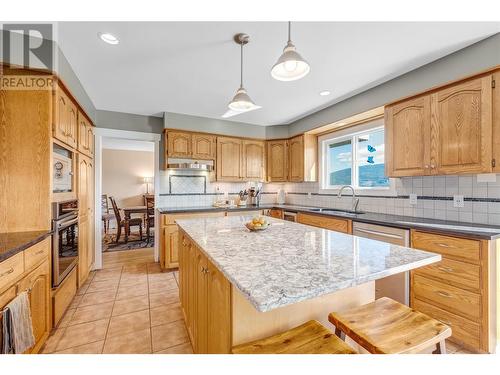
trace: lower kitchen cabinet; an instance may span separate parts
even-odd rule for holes
[[[329,217],[322,215],[307,214],[300,212],[297,215],[297,222],[303,224],[322,228],[334,231],[350,234],[352,233],[352,221],[348,219]]]
[[[182,232],[179,274],[179,281],[181,305],[189,336],[195,353],[230,353],[231,349],[231,286],[229,282],[224,276],[207,258],[187,236]]]
[[[268,216],[279,219],[283,219],[283,210],[279,209],[276,209],[272,208],[274,209],[269,209],[265,211],[265,214]]]
[[[450,339],[472,350],[480,352],[491,352],[495,350],[496,334],[493,322],[495,321],[495,300],[491,298],[495,293],[496,287],[494,279],[495,269],[495,243],[490,241],[444,235],[417,230],[413,230],[411,234],[411,247],[442,254],[442,261],[411,271],[411,307],[438,319],[452,328],[452,335]]]
[[[21,273],[7,283],[0,283],[0,311],[13,299],[21,292],[26,291],[29,297],[35,345],[25,353],[38,353],[49,335],[51,328],[50,301],[51,280],[50,267],[50,250],[51,246],[50,237],[46,239],[1,263],[0,264],[0,270],[9,261],[9,269],[21,270]],[[2,333],[0,329],[0,340],[3,340]],[[2,317],[0,313],[0,326],[2,322]],[[4,272],[0,272],[0,276],[4,276]]]

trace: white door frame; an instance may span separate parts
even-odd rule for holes
[[[102,269],[102,211],[101,207],[102,183],[102,141],[103,137],[107,137],[131,140],[154,142],[154,183],[155,207],[159,199],[160,181],[159,173],[160,155],[160,145],[161,135],[159,134],[102,128],[94,128],[95,132],[95,152],[94,157],[95,179],[94,177],[95,205],[94,209],[95,215],[94,235],[95,237],[95,256],[94,269]],[[155,210],[155,221],[154,242],[154,258],[156,262],[159,260],[159,216]]]

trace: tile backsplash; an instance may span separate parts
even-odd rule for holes
[[[462,176],[442,176],[408,177],[396,179],[396,186],[397,196],[393,197],[385,196],[366,196],[360,195],[360,202],[359,209],[363,211],[448,220],[496,225],[500,225],[500,175],[496,176],[496,182],[478,182],[476,174]],[[211,206],[218,197],[227,192],[229,199],[236,198],[239,191],[249,187],[252,183],[243,182],[239,183],[217,182],[210,182],[207,176],[206,191],[202,194],[199,176],[204,174],[199,172],[198,178],[170,178],[174,175],[194,175],[186,171],[161,171],[159,207],[200,206]],[[339,199],[336,194],[327,194],[319,192],[319,183],[268,183],[263,185],[262,203],[276,203],[276,193],[280,187],[286,191],[286,203],[295,205],[318,206],[332,208],[351,209],[352,200],[350,196],[344,196]],[[458,208],[453,206],[453,195],[464,195],[464,207]],[[410,205],[409,194],[416,194],[418,198],[416,205]]]

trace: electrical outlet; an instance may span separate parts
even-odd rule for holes
[[[410,194],[409,197],[409,201],[410,205],[417,205],[417,194]]]
[[[459,208],[465,207],[464,206],[464,196],[462,195],[454,195],[453,198],[454,201],[453,206]]]
[[[311,199],[312,197],[311,192],[308,192],[307,195],[308,199]]]

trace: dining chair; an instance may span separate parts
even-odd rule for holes
[[[130,227],[135,226],[139,226],[140,239],[142,242],[142,218],[129,218],[131,219],[123,218],[123,220],[119,209],[114,198],[112,197],[108,197],[111,202],[116,219],[117,225],[117,229],[116,242],[117,244],[121,235],[122,228],[124,228],[125,242],[128,242],[128,237],[130,234]]]
[[[109,229],[109,225],[110,221],[114,216],[114,214],[109,212],[108,198],[107,194],[102,194],[101,197],[102,218],[104,229],[104,233],[106,234]]]
[[[146,229],[147,243],[149,243],[150,239],[150,229],[155,227],[154,226],[155,217],[154,212],[154,196],[145,196],[146,210]]]

